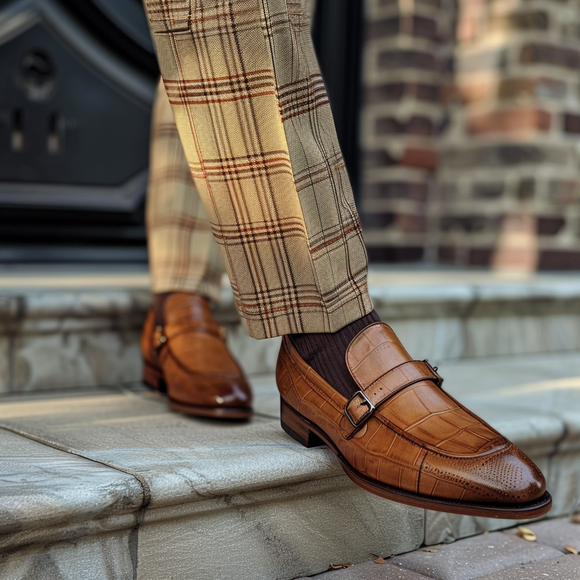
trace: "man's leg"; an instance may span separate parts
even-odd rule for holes
[[[412,360],[389,326],[375,321],[366,285],[366,253],[326,96],[308,34],[308,18],[297,0],[146,0],[159,57],[161,70],[188,160],[218,242],[222,245],[238,305],[254,337],[294,334],[310,336],[284,338],[277,368],[277,380],[282,399],[282,423],[286,431],[305,445],[325,442],[338,454],[348,475],[358,484],[378,495],[413,505],[470,514],[520,518],[546,513],[551,501],[540,470],[512,444],[442,391],[440,377],[428,363]],[[344,376],[342,385],[335,384],[335,375],[317,361],[321,352]]]
[[[206,213],[192,178],[175,123],[172,110],[163,85],[160,80],[157,91],[152,120],[150,159],[150,175],[147,194],[146,214],[149,261],[153,292],[157,295],[179,291],[201,294],[216,304],[220,299],[222,275],[225,270],[220,250],[214,239]]]
[[[157,91],[152,120],[150,166],[150,176],[147,195],[147,231],[154,306],[148,314],[144,327],[141,344],[144,361],[144,381],[155,389],[165,385],[171,407],[196,415],[226,418],[243,418],[251,415],[251,391],[242,371],[229,352],[211,312],[210,304],[219,302],[224,267],[222,258],[191,175],[164,87],[160,81]]]
[[[218,0],[146,0],[163,77],[191,169],[217,239],[224,252],[226,264],[238,306],[252,336],[259,338],[306,332],[334,332],[373,310],[366,287],[366,252],[348,178],[336,136],[328,100],[311,45],[309,19],[300,1]]]

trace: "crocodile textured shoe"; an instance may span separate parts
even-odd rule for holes
[[[360,389],[349,400],[339,393],[304,362],[288,338],[284,338],[278,360],[276,375],[281,397],[281,420],[283,429],[296,440],[307,447],[325,444],[337,455],[346,473],[356,484],[373,493],[388,499],[428,509],[478,516],[519,519],[539,517],[550,509],[551,498],[545,487],[544,477],[535,464],[512,443],[442,390],[442,378],[428,362],[412,360],[390,327],[380,322],[368,326],[353,339],[346,352],[347,367]]]
[[[156,325],[153,309],[148,312],[141,339],[141,349],[144,361],[143,382],[151,387],[167,393],[169,405],[174,410],[196,416],[230,419],[248,419],[252,413],[252,396],[250,387],[241,369],[229,351],[219,326],[213,318],[208,300],[199,295],[186,293],[173,293],[165,301],[163,307],[163,325]]]

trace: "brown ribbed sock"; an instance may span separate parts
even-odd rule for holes
[[[346,365],[345,357],[346,349],[354,337],[367,326],[381,320],[378,314],[374,311],[348,325],[335,333],[295,334],[288,336],[305,362],[311,366],[316,372],[345,397],[350,398],[359,388],[352,377]]]

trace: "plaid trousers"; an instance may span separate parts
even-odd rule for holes
[[[310,40],[308,15],[300,0],[145,0],[164,84],[190,171],[206,211],[211,230],[222,250],[238,308],[252,336],[262,338],[292,333],[334,332],[373,309],[367,287],[367,257],[361,230],[325,90]]]
[[[200,294],[215,302],[219,301],[221,290],[221,282],[225,267],[219,247],[214,239],[209,221],[191,174],[178,133],[173,114],[163,83],[159,82],[157,89],[151,127],[150,164],[146,211],[148,250],[153,293],[182,291]]]

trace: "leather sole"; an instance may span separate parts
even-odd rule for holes
[[[196,406],[179,402],[168,397],[168,402],[169,406],[172,410],[193,416],[220,419],[242,420],[249,419],[253,413],[252,407],[208,407]]]
[[[254,410],[250,407],[205,407],[186,404],[172,399],[168,396],[168,404],[171,409],[191,416],[221,419],[242,420],[250,418]],[[142,381],[145,385],[154,390],[167,394],[167,387],[161,371],[144,361]]]
[[[353,482],[367,491],[384,498],[411,506],[433,510],[472,516],[512,519],[531,519],[539,517],[547,513],[551,507],[552,499],[547,490],[541,498],[525,504],[503,504],[464,502],[435,498],[403,490],[384,484],[356,471],[344,458],[332,440],[322,430],[291,407],[281,398],[281,424],[284,431],[304,446],[309,448],[326,444],[337,456],[345,472]]]

